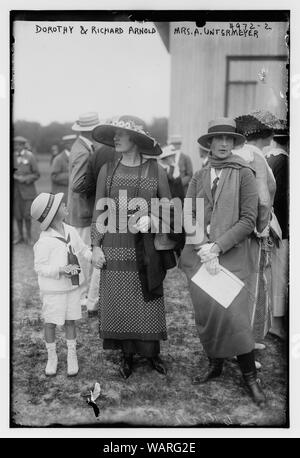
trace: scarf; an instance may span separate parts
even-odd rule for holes
[[[244,159],[237,155],[233,154],[226,158],[222,159],[217,158],[213,156],[211,152],[210,152],[208,158],[209,156],[209,160],[211,167],[217,169],[230,168],[239,170],[243,167],[245,167],[250,168],[255,174],[255,171]]]
[[[254,169],[239,156],[232,154],[227,158],[223,159],[218,159],[210,156],[210,166],[217,169],[224,169],[220,180],[216,194],[216,199],[211,216],[210,227],[210,238],[212,241],[216,240],[223,235],[239,220],[240,210],[240,169],[246,167],[253,171],[254,175],[255,173]]]

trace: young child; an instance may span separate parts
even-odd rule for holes
[[[34,266],[37,273],[40,291],[43,302],[42,313],[44,321],[44,330],[46,345],[48,353],[48,360],[45,372],[48,376],[57,374],[57,360],[55,337],[56,325],[65,325],[65,331],[68,351],[67,362],[67,372],[69,376],[75,376],[79,371],[76,350],[76,333],[75,320],[81,319],[81,306],[80,302],[81,290],[80,286],[84,280],[77,257],[79,255],[90,262],[92,255],[89,247],[85,245],[74,228],[62,222],[69,213],[63,201],[64,193],[55,194],[41,193],[34,200],[31,207],[31,217],[41,223],[41,236],[34,246]]]

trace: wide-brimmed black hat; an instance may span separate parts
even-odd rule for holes
[[[246,137],[250,135],[263,133],[264,132],[270,131],[270,135],[282,126],[279,119],[273,114],[269,111],[265,110],[257,110],[245,115],[242,115],[235,118],[236,123],[237,127],[237,131]]]
[[[245,141],[244,136],[236,132],[236,125],[235,121],[231,118],[223,117],[210,121],[208,127],[208,133],[201,136],[197,140],[201,147],[208,149],[210,148],[210,141],[214,136],[221,135],[229,135],[234,138],[235,142],[235,146],[242,145]]]
[[[132,139],[138,144],[140,152],[146,155],[157,156],[163,153],[157,141],[146,131],[145,123],[139,118],[128,115],[124,115],[115,120],[107,121],[109,122],[102,123],[95,127],[92,133],[93,138],[98,142],[110,146],[114,147],[114,137],[117,129],[121,129],[129,133]]]

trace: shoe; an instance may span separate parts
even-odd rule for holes
[[[124,379],[126,379],[132,374],[133,358],[132,356],[124,356],[123,354],[119,370],[119,371],[121,375]]]
[[[209,358],[209,365],[207,370],[206,373],[197,375],[198,376],[193,377],[192,382],[195,385],[205,383],[215,378],[219,377],[222,373],[224,361],[222,358]]]
[[[76,341],[75,339],[73,340],[67,340],[68,351],[67,358],[67,372],[68,376],[75,376],[77,375],[79,370],[77,357],[76,348]]]
[[[164,363],[159,356],[155,356],[157,357],[149,358],[149,360],[153,368],[154,369],[159,373],[165,375],[167,374],[167,369]]]
[[[55,342],[53,343],[46,343],[46,345],[48,353],[48,359],[45,371],[46,376],[52,376],[56,375],[57,369],[58,360],[56,352],[56,346]]]
[[[88,310],[88,318],[93,318],[98,317],[98,310]]]
[[[20,244],[20,243],[24,243],[25,241],[23,237],[19,236],[17,239],[13,240],[13,245]]]
[[[256,372],[252,371],[254,372],[244,373],[243,376],[244,380],[247,387],[254,402],[260,407],[264,407],[266,403],[266,398],[264,394],[260,385],[260,380],[257,376]]]

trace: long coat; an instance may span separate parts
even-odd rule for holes
[[[38,167],[37,162],[33,153],[27,150],[23,150],[18,156],[15,152],[14,159],[14,164],[15,174],[26,178],[26,182],[21,183],[14,179],[14,189],[16,195],[20,195],[23,200],[34,200],[37,194],[36,190],[35,181],[39,179],[40,175]]]
[[[232,193],[238,196],[239,216],[233,225],[215,240],[211,240],[206,230],[211,221],[214,209],[222,192],[222,188],[226,174],[223,169],[217,190],[214,205],[211,192],[211,180],[210,176],[211,170],[210,166],[202,169],[193,176],[187,192],[187,198],[204,198],[204,238],[195,242],[195,244],[187,244],[182,251],[179,266],[186,274],[189,281],[189,288],[195,312],[195,319],[198,332],[201,342],[209,357],[229,357],[250,352],[254,347],[254,342],[252,334],[247,298],[247,277],[254,267],[250,255],[248,237],[254,229],[257,215],[258,198],[254,174],[250,169],[242,167],[239,171],[239,187]],[[225,309],[191,281],[192,276],[196,273],[201,266],[201,261],[197,253],[201,245],[208,242],[217,242],[222,251],[219,257],[220,264],[225,267],[246,283],[244,287],[229,307]],[[220,208],[219,219],[215,224],[222,226],[222,218],[226,219],[229,208]],[[210,234],[214,232],[211,226]]]
[[[77,227],[87,227],[91,225],[94,203],[94,197],[89,197],[74,191],[74,190],[78,184],[78,176],[81,180],[82,174],[86,173],[90,156],[92,152],[84,141],[84,140],[78,137],[72,146],[70,155],[69,178],[68,201],[69,219],[68,221],[70,225]]]
[[[64,193],[64,202],[67,202],[68,196],[69,171],[69,157],[65,151],[60,152],[54,159],[52,163],[51,170],[52,192],[54,194],[62,192]]]

